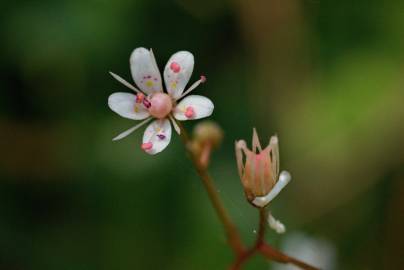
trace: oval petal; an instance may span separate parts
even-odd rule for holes
[[[162,91],[162,82],[160,72],[157,66],[155,58],[153,52],[141,47],[133,51],[130,57],[130,67],[132,76],[137,86],[143,91],[148,94]]]
[[[136,95],[128,93],[121,92],[117,92],[110,95],[108,99],[108,105],[110,109],[118,114],[123,117],[130,119],[137,120],[141,120],[146,118],[150,115],[146,108],[142,104],[136,103]]]
[[[167,147],[171,139],[172,131],[170,121],[167,119],[160,119],[152,122],[146,129],[144,133],[143,140],[143,145],[147,144],[148,148],[145,152],[152,155],[159,153]]]
[[[214,105],[211,100],[203,96],[197,95],[191,95],[186,97],[182,100],[179,103],[176,107],[173,114],[176,119],[181,121],[198,119],[210,116],[214,109]]]
[[[194,65],[194,57],[191,52],[185,51],[179,51],[170,57],[165,67],[164,72],[164,78],[167,91],[174,99],[178,99],[181,95],[185,88],[190,78],[193,71]]]

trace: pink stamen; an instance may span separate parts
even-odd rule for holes
[[[143,104],[146,108],[150,108],[151,106],[151,102],[145,98],[143,100]]]
[[[186,109],[185,113],[184,113],[187,118],[192,118],[195,114],[195,112],[193,108],[194,107],[188,106]]]
[[[205,81],[207,80],[206,76],[202,75],[200,77],[201,83],[207,82]]]
[[[179,64],[176,62],[172,62],[170,65],[170,69],[175,73],[176,73],[180,72],[181,68]]]
[[[146,151],[151,149],[153,146],[152,142],[146,142],[148,143],[143,143],[141,146],[142,150]]]
[[[142,93],[138,93],[136,96],[136,103],[142,103],[145,97],[146,96]]]

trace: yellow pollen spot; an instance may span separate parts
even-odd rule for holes
[[[177,87],[177,83],[175,81],[171,83],[171,88],[175,88],[174,89]]]
[[[134,110],[137,114],[139,112],[139,108],[137,104],[134,106]]]
[[[145,85],[149,88],[153,87],[154,83],[150,80],[149,80],[147,81],[146,81]]]

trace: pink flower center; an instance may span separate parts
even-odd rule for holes
[[[150,103],[149,112],[154,117],[159,119],[164,118],[171,112],[172,108],[172,102],[171,97],[164,93],[155,93],[157,94],[152,95],[150,99]]]

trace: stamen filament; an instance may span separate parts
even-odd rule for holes
[[[113,137],[113,141],[116,141],[122,139],[127,136],[134,131],[142,126],[148,122],[152,119],[154,118],[150,117],[135,126],[123,132],[114,138]]]
[[[205,82],[206,81],[206,77],[205,76],[201,76],[201,78],[197,81],[192,84],[177,100],[180,99],[192,91],[200,85],[200,84]]]
[[[109,72],[112,77],[113,77],[118,81],[130,89],[136,92],[137,93],[142,93],[142,94],[144,93],[133,86],[133,85],[128,82],[118,75],[110,71],[111,72]]]
[[[176,132],[177,132],[180,136],[181,132],[180,128],[175,120],[172,115],[169,115],[169,117]]]

